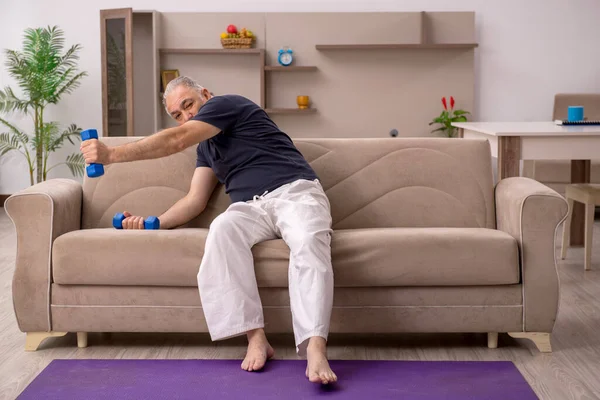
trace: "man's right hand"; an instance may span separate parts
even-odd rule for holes
[[[112,162],[112,155],[113,150],[102,142],[96,139],[84,140],[80,145],[80,150],[85,160],[86,164],[90,164],[97,163],[107,165]]]
[[[144,217],[138,216],[134,216],[130,213],[128,211],[124,211],[123,213],[126,218],[122,221],[122,228],[125,229],[145,229],[144,224]]]

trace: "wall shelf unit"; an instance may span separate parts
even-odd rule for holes
[[[264,110],[270,115],[276,115],[293,114],[297,115],[308,114],[312,114],[317,112],[317,109],[313,108],[304,109],[296,108],[268,108]]]
[[[305,71],[316,71],[319,69],[315,66],[295,66],[291,65],[293,66],[266,66],[264,67],[265,71],[280,71],[284,72]]]
[[[406,49],[408,50],[413,49],[419,49],[432,50],[441,49],[445,50],[450,49],[473,49],[479,46],[477,43],[424,43],[426,44],[417,43],[415,44],[318,44],[315,46],[316,50],[322,51],[329,50],[384,50],[399,49],[397,50]]]
[[[265,50],[256,48],[244,49],[217,49],[205,48],[201,49],[187,48],[160,48],[159,51],[160,54],[188,54],[195,55],[217,55],[221,54],[226,55],[237,55],[241,54],[258,55]]]

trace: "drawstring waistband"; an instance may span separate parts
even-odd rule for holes
[[[301,181],[308,181],[304,179],[300,179],[293,182],[288,183],[278,187],[272,191],[267,190],[261,195],[254,195],[252,201],[255,202],[264,199],[265,195],[267,195],[267,193],[272,193],[270,194],[276,193],[283,190],[287,187],[291,186]],[[314,179],[313,182],[315,182],[320,185],[321,185],[320,180],[318,179]]]
[[[265,199],[264,198],[264,197],[268,192],[268,190],[263,193],[263,194],[259,196],[260,195],[254,195],[253,200],[255,202],[259,200]]]

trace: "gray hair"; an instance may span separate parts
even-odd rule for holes
[[[185,76],[179,76],[168,83],[163,95],[162,99],[163,105],[168,114],[166,103],[166,99],[169,93],[173,91],[176,87],[182,86],[193,89],[199,92],[201,92],[204,88],[194,80],[192,78]]]

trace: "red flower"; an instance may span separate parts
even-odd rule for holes
[[[444,107],[445,110],[447,110],[447,102],[445,97],[442,98],[442,103]]]
[[[452,110],[454,109],[455,101],[453,97],[451,95],[450,100],[450,106]]]

